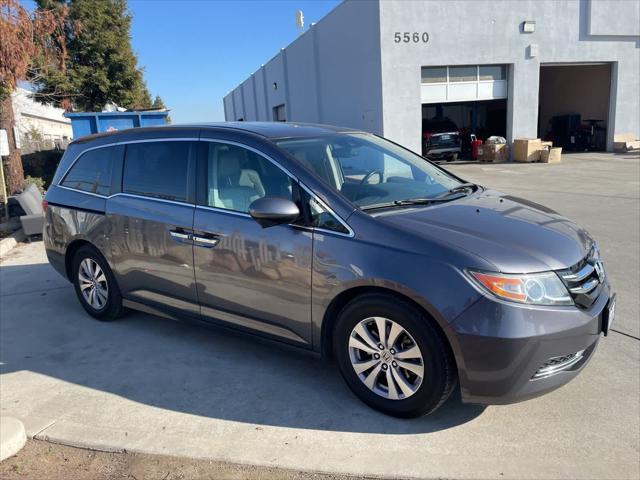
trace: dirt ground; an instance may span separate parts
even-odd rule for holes
[[[255,480],[272,479],[293,480],[345,480],[354,478],[349,477],[297,472],[274,468],[237,465],[211,461],[131,453],[114,453],[94,451],[54,444],[36,440],[29,440],[24,448],[16,455],[0,463],[0,480],[99,480],[114,479],[141,480],[145,479],[154,480],[240,479]]]

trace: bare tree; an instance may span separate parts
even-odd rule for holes
[[[37,80],[38,76],[52,66],[59,66],[64,60],[65,51],[60,49],[57,39],[62,29],[66,16],[66,8],[52,10],[38,10],[33,13],[28,12],[17,0],[0,0],[0,129],[6,130],[9,142],[10,155],[3,160],[9,194],[17,192],[23,188],[24,176],[20,152],[16,145],[14,133],[15,119],[11,95],[20,80]]]

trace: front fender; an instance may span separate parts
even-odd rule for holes
[[[448,340],[456,358],[461,357],[457,339],[449,324],[483,296],[469,284],[460,270],[445,262],[429,256],[398,250],[391,251],[387,247],[343,237],[315,234],[312,277],[312,309],[313,343],[315,351],[322,351],[323,326],[327,322],[332,322],[337,312],[333,307],[344,299],[352,297],[351,293],[359,293],[371,289],[382,289],[409,299],[426,311],[440,327]]]

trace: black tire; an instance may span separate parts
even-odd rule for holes
[[[430,318],[412,304],[394,296],[381,294],[367,294],[356,298],[347,304],[340,313],[335,327],[333,351],[343,377],[353,393],[369,406],[391,416],[406,418],[412,418],[428,414],[436,410],[447,400],[457,383],[457,374],[455,362],[446,340]],[[406,398],[392,400],[379,395],[366,386],[355,371],[352,365],[349,350],[349,340],[353,329],[359,322],[370,317],[383,317],[397,323],[409,333],[421,351],[424,367],[424,374],[422,382],[415,392]]]
[[[76,293],[81,304],[86,311],[93,317],[101,321],[111,321],[115,320],[121,316],[124,310],[122,302],[122,297],[114,276],[108,264],[99,252],[94,248],[87,245],[78,249],[73,258],[71,274]],[[79,271],[81,263],[87,258],[98,264],[106,278],[106,282],[108,286],[106,303],[100,308],[94,308],[84,297],[81,291]]]

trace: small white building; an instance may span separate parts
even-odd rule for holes
[[[12,94],[12,100],[15,118],[16,140],[25,154],[38,150],[57,148],[65,148],[72,138],[72,130],[70,120],[64,117],[64,109],[58,108],[36,101],[29,90],[18,87]]]
[[[600,149],[612,150],[614,134],[640,133],[640,3],[636,0],[440,0],[418,1],[378,0],[345,0],[223,98],[226,120],[279,120],[325,123],[361,129],[380,134],[419,152],[430,121],[445,118],[452,120],[463,133],[477,133],[480,138],[497,134],[511,141],[515,138],[553,137],[554,143],[570,142],[576,130],[593,127],[592,134]]]

